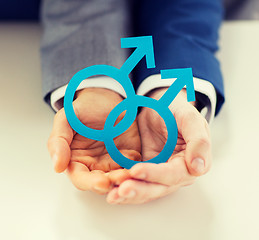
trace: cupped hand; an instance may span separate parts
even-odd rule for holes
[[[64,109],[61,109],[56,115],[54,120],[53,129],[48,141],[48,148],[51,156],[54,162],[54,167],[56,172],[61,172],[66,171],[73,184],[80,190],[90,190],[102,194],[107,193],[113,186],[118,184],[129,177],[129,171],[122,168],[112,160],[106,150],[104,143],[83,137],[75,132],[70,126],[65,115]],[[77,92],[75,101],[73,103],[74,109],[77,116],[82,123],[87,126],[98,130],[103,129],[104,124],[107,117],[111,110],[119,103],[123,100],[120,95],[110,90],[99,88],[89,88]],[[133,160],[141,160],[141,143],[136,120],[130,128],[114,140],[117,147],[123,155]],[[123,113],[117,119],[116,123],[123,119]]]
[[[170,106],[170,108],[176,120],[178,128],[178,140],[174,151],[169,160],[165,163],[160,164],[142,163],[137,164],[130,169],[130,173],[131,179],[127,179],[108,193],[107,200],[109,203],[122,204],[138,204],[147,202],[164,196],[175,191],[181,187],[192,184],[197,176],[203,175],[209,170],[211,163],[211,148],[209,128],[206,121],[191,103],[187,102],[186,97],[186,91],[182,90],[178,95]],[[142,145],[142,156],[144,161],[152,158],[158,155],[165,145],[167,138],[167,132],[165,124],[161,117],[155,111],[145,107],[138,116],[138,123]],[[149,96],[155,99],[159,99],[167,89],[160,89],[152,92]]]

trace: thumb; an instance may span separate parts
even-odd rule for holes
[[[191,175],[198,176],[205,174],[209,169],[211,164],[211,160],[210,147],[209,141],[201,138],[202,139],[192,140],[187,143],[186,152],[186,161],[187,167]]]
[[[209,127],[207,122],[194,107],[191,111],[187,111],[183,113],[184,117],[182,119],[179,129],[186,143],[186,157],[185,159],[188,170],[191,175],[198,176],[205,174],[209,170],[211,163],[211,143],[209,131]]]
[[[51,134],[48,140],[48,149],[52,159],[54,163],[54,168],[56,172],[63,172],[67,167],[70,161],[71,154],[70,145],[72,141],[73,137],[73,131],[68,122],[65,115],[64,109],[61,109],[60,111],[56,113],[54,120],[53,127]]]

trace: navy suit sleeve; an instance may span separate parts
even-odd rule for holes
[[[222,20],[223,10],[221,0],[157,0],[153,1],[147,0],[138,1],[136,7],[135,20],[136,34],[140,36],[143,35],[152,35],[154,40],[154,46],[156,65],[156,69],[146,69],[142,60],[135,72],[136,80],[136,87],[149,75],[160,73],[161,69],[179,68],[192,67],[194,76],[208,81],[212,83],[216,90],[217,96],[216,114],[218,113],[224,101],[224,93],[223,82],[219,63],[214,55],[218,48],[217,44],[219,27]]]
[[[15,21],[19,20],[28,21],[34,21],[39,19],[39,16],[40,0],[28,0],[24,1],[18,0],[10,0],[6,1],[2,0],[4,1],[0,1],[0,20]]]

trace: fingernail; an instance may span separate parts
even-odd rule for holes
[[[128,198],[132,198],[136,196],[136,191],[135,190],[131,190],[126,196]]]
[[[195,170],[197,173],[201,173],[203,172],[205,167],[205,163],[203,159],[199,158],[195,158],[192,162],[192,166]]]

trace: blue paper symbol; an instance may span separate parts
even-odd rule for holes
[[[136,119],[138,107],[147,107],[155,110],[163,119],[167,128],[168,134],[167,142],[159,155],[145,162],[156,163],[156,164],[166,162],[172,154],[177,143],[178,131],[177,125],[174,117],[169,108],[170,104],[185,85],[187,92],[187,101],[195,101],[195,96],[192,72],[192,68],[175,69],[161,70],[161,79],[177,78],[173,84],[168,89],[162,97],[158,100],[143,96],[136,95],[133,86],[129,77],[130,73],[141,59],[146,55],[147,68],[155,68],[153,44],[152,36],[143,36],[144,37],[121,38],[121,48],[137,48],[123,65],[120,69],[107,65],[95,65],[82,69],[73,76],[67,87],[64,99],[64,108],[67,119],[71,127],[79,134],[87,138],[99,141],[103,141],[109,154],[113,160],[121,166],[128,169],[140,162],[131,160],[122,155],[116,146],[113,139],[127,130]],[[104,75],[112,78],[121,84],[125,91],[127,98],[121,102],[111,111],[106,120],[103,130],[97,130],[87,127],[77,118],[72,105],[76,90],[82,81],[94,75]],[[115,126],[114,125],[119,115],[126,110],[126,113],[123,119]]]

